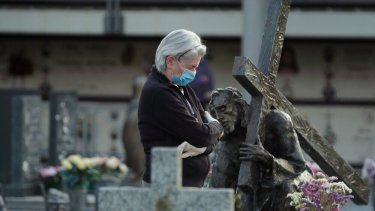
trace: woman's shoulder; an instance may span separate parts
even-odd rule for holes
[[[144,86],[142,93],[143,95],[153,99],[156,100],[166,100],[168,101],[177,97],[178,97],[178,92],[177,88],[173,87],[173,85],[169,84],[161,83],[157,81],[154,81]]]
[[[145,92],[147,92],[151,94],[156,94],[160,92],[164,92],[169,90],[171,88],[166,84],[158,82],[160,81],[153,80],[149,80],[145,85],[143,88]]]

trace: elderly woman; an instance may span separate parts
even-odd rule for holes
[[[145,164],[145,170],[143,178],[145,183],[150,183],[151,169],[151,165],[150,152],[152,147],[179,147],[183,149],[183,186],[198,187],[202,187],[210,168],[209,153],[211,153],[220,136],[223,132],[223,128],[219,122],[203,109],[197,97],[192,89],[188,84],[193,80],[198,66],[202,58],[206,53],[206,46],[202,44],[200,37],[193,32],[187,30],[179,29],[171,32],[163,38],[158,47],[155,56],[155,63],[147,80],[142,92],[139,104],[138,117],[138,125],[140,132],[141,139],[146,157]]]

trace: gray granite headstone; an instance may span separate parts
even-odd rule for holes
[[[32,183],[34,181],[38,178],[38,172],[41,166],[39,161],[41,153],[43,155],[43,145],[42,120],[42,103],[39,96],[17,96],[12,98],[12,114],[11,141],[12,139],[11,148],[11,183],[5,187],[9,195],[23,195],[25,191],[37,185]]]
[[[71,152],[75,152],[76,148],[76,124],[78,105],[77,94],[74,92],[53,92],[50,96],[50,127],[49,150],[49,154],[50,160],[52,164],[59,164],[59,157],[61,158]]]
[[[182,187],[182,167],[181,152],[175,148],[152,148],[152,182],[150,188],[124,187],[105,187],[100,189],[98,195],[98,211],[117,211],[121,210],[134,211],[194,211],[198,210],[202,211],[206,210],[209,211],[213,210],[218,211],[234,211],[234,193],[232,189],[207,189]]]
[[[1,183],[6,184],[10,184],[13,176],[11,170],[12,165],[11,164],[11,159],[13,155],[11,154],[12,140],[12,98],[15,96],[36,94],[36,92],[31,90],[0,90],[0,135],[0,141],[1,145],[0,152],[0,179]]]

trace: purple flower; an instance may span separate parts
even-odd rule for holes
[[[303,189],[302,189],[305,194],[309,196],[315,196],[319,195],[319,186],[316,184],[312,182],[308,182],[303,185]]]
[[[314,207],[315,208],[319,208],[319,204],[308,199],[307,198],[303,198],[303,202],[304,202],[308,205],[306,206],[310,205]]]
[[[346,203],[350,199],[354,197],[348,193],[351,193],[351,189],[347,187],[345,183],[341,182],[334,182],[338,177],[329,177],[319,171],[313,178],[306,182],[299,184],[295,193],[301,197],[300,201],[295,200],[290,204],[300,211],[305,210],[328,211],[338,211],[341,206]]]
[[[373,158],[369,158],[365,159],[364,164],[362,170],[362,176],[363,178],[368,180],[369,182],[369,183],[373,184],[375,181],[375,157]]]
[[[340,193],[334,192],[330,193],[329,194],[329,199],[335,203],[336,204],[345,204],[349,199],[354,198],[352,195],[345,195]]]

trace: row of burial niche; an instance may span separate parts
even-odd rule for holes
[[[280,88],[282,93],[289,99],[294,99],[294,90],[292,84],[293,77],[299,74],[300,70],[298,62],[297,54],[294,48],[290,45],[286,45],[282,50],[279,67],[278,73],[283,76],[282,79],[282,83]],[[324,50],[323,55],[324,65],[323,72],[325,81],[324,84],[325,84],[322,90],[322,96],[323,100],[327,102],[331,102],[335,100],[336,96],[336,90],[333,84],[334,73],[332,67],[334,59],[334,53],[332,49],[328,47]]]
[[[300,70],[297,57],[297,54],[294,48],[290,45],[286,45],[283,49],[280,61],[278,73],[282,75],[282,84],[280,88],[282,93],[289,99],[294,99],[294,92],[292,82],[293,77],[299,74]],[[333,85],[333,81],[334,75],[332,68],[332,64],[334,59],[334,53],[332,49],[328,47],[324,50],[323,54],[324,66],[323,70],[324,78],[324,86],[322,90],[322,99],[326,102],[331,102],[335,100],[336,96],[336,91]],[[336,133],[333,129],[332,122],[333,115],[330,111],[326,111],[324,115],[325,123],[323,135],[330,144],[334,145],[336,141]]]
[[[326,102],[331,102],[335,100],[336,98],[336,90],[333,85],[333,82],[334,74],[332,66],[334,58],[334,53],[332,49],[328,47],[324,50],[323,56],[325,65],[324,71],[323,69],[324,73],[325,86],[324,86],[322,91],[323,99]],[[336,133],[333,128],[332,123],[333,114],[329,111],[328,110],[325,114],[325,122],[324,137],[328,142],[329,144],[334,145],[336,142],[337,138]]]
[[[85,108],[81,108],[77,118],[76,133],[77,131],[77,149],[82,152],[85,156],[92,156],[98,153],[107,153],[113,156],[121,157],[122,150],[121,149],[121,128],[123,119],[121,117],[121,111],[116,109],[103,110],[97,107],[90,107],[92,108],[87,107]],[[100,118],[101,115],[108,112],[109,118]],[[104,124],[109,127],[107,132],[105,129],[99,129]],[[103,145],[103,141],[99,141],[103,138],[110,141],[108,143]]]
[[[373,147],[373,142],[375,139],[375,125],[374,114],[372,109],[362,109],[359,116],[360,122],[356,128],[353,134],[351,139],[356,141],[360,143],[361,145],[364,144],[368,145],[368,149],[371,150]],[[336,144],[338,138],[337,134],[334,129],[335,124],[334,121],[337,116],[337,114],[328,110],[324,114],[325,125],[323,135],[326,140],[332,145]],[[369,152],[370,155],[374,152]]]
[[[28,54],[25,49],[19,49],[9,54],[8,63],[7,73],[10,78],[12,88],[25,88],[25,78],[32,76],[35,72],[35,61]],[[39,54],[41,63],[40,64],[40,69],[42,77],[41,76],[41,81],[38,87],[38,90],[43,100],[47,99],[52,88],[52,86],[49,81],[48,76],[50,72],[50,57],[51,53],[48,47],[45,46],[40,49]]]

